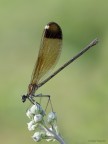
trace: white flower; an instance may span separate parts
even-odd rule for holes
[[[30,108],[30,111],[32,114],[36,114],[37,109],[37,105],[38,104],[34,105]]]
[[[57,135],[59,135],[59,131],[57,125],[55,124],[54,123],[53,128]]]
[[[28,109],[26,113],[26,115],[29,116],[27,117],[31,119],[33,115],[32,116],[32,112]]]
[[[27,123],[28,127],[29,132],[30,131],[35,130],[36,126],[34,123],[34,121],[29,121],[31,122]]]
[[[55,139],[53,138],[51,139],[46,139],[46,141],[49,141],[47,142],[51,141],[55,141]]]
[[[41,140],[42,138],[42,136],[40,132],[35,132],[33,136],[32,135],[33,140],[37,142]]]
[[[38,114],[34,116],[34,121],[37,123],[41,121],[42,121],[43,117],[41,114]]]
[[[40,104],[37,103],[34,105],[29,109],[32,114],[40,114],[41,113],[44,117],[45,113],[42,108]]]
[[[50,112],[48,115],[48,120],[47,118],[48,123],[52,123],[53,121],[53,124],[56,119],[57,121],[57,117],[55,112]]]
[[[52,136],[54,135],[47,130],[46,133],[47,136]],[[52,132],[52,128],[48,128],[51,130]]]
[[[46,136],[51,138],[48,138],[45,140],[49,142],[50,141],[55,141],[54,136],[53,134],[48,131],[46,131]],[[52,128],[48,128],[51,130],[52,132]]]

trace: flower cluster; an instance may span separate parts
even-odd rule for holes
[[[32,106],[32,107],[27,110],[26,114],[31,121],[28,124],[27,122],[28,128],[28,130],[31,131],[35,131],[34,135],[31,137],[35,140],[34,141],[38,142],[42,140],[42,139],[46,139],[48,141],[52,141],[50,140],[54,141],[56,139],[55,136],[55,135],[59,135],[57,124],[57,117],[55,112],[50,112],[47,116],[44,110],[42,108],[40,104],[36,103],[36,104]]]

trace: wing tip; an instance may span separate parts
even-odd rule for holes
[[[61,28],[57,23],[53,22],[49,22],[45,27],[45,30],[44,37],[48,38],[57,39],[61,39],[62,41],[62,32]]]

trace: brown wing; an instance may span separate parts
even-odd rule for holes
[[[59,25],[53,22],[50,23],[45,26],[45,30],[44,30],[42,39],[39,52],[37,62],[36,60],[36,64],[34,68],[31,80],[31,84],[35,84],[38,85],[38,84],[41,80],[43,76],[49,72],[51,68],[53,68],[57,61],[61,52],[62,40],[62,33],[61,29]]]

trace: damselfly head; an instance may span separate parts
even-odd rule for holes
[[[23,95],[22,98],[22,102],[24,103],[26,101],[27,97],[27,95]]]

